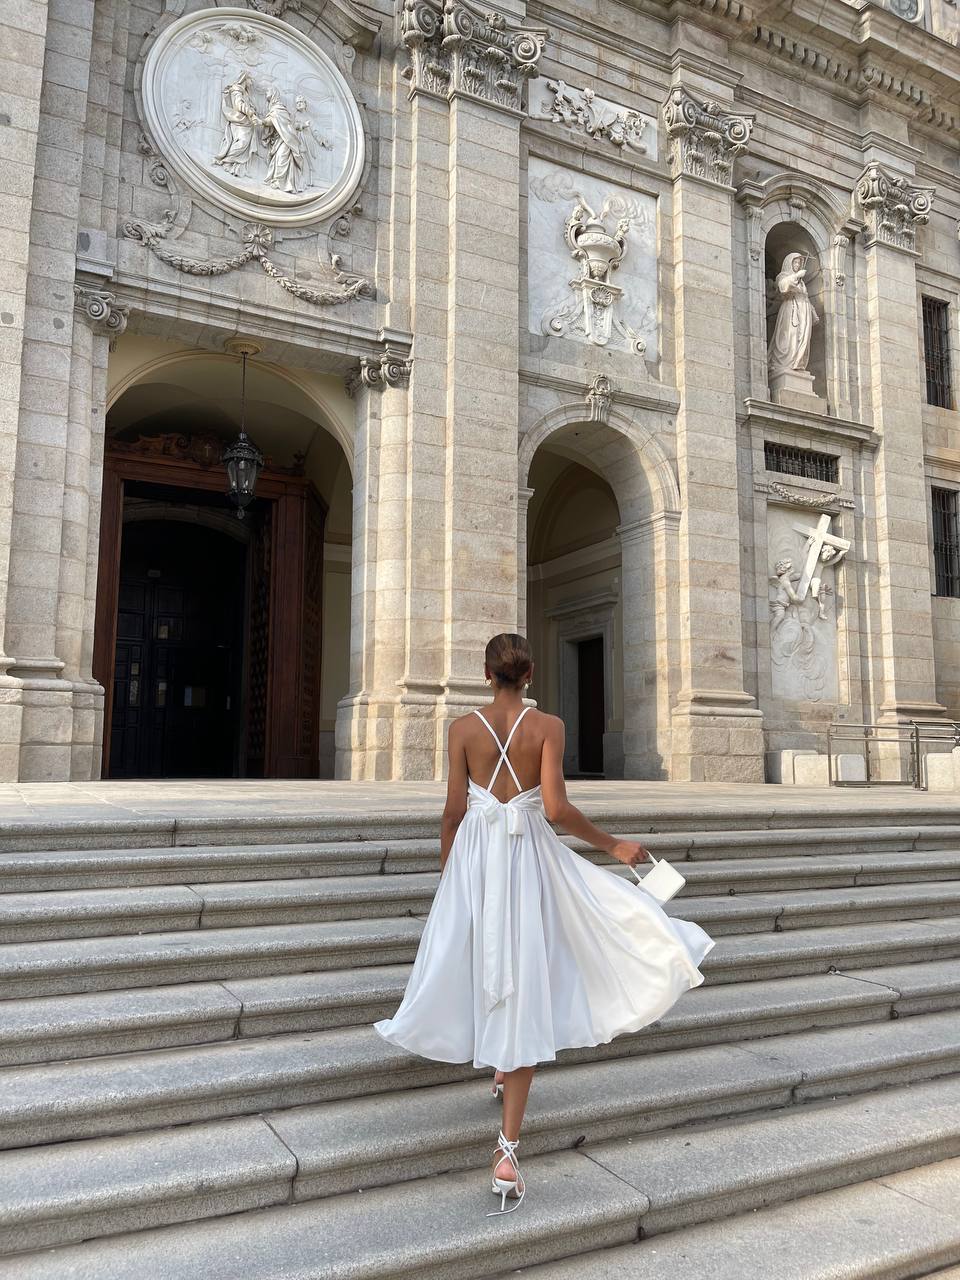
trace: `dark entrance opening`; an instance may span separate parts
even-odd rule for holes
[[[582,774],[604,774],[603,740],[606,723],[604,696],[604,646],[602,635],[577,642],[578,671],[578,771]]]
[[[193,523],[159,519],[126,523],[122,534],[109,769],[111,777],[230,777],[242,773],[242,696],[247,547],[222,531]]]

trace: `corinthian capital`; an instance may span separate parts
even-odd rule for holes
[[[934,188],[913,186],[905,177],[891,172],[877,162],[871,162],[857,181],[856,198],[864,212],[868,226],[868,242],[879,242],[910,251],[915,251],[917,228],[926,224],[932,211]]]
[[[130,307],[118,301],[114,293],[85,289],[80,286],[75,286],[75,308],[96,332],[102,333],[114,338],[123,333],[126,327]]]
[[[495,106],[520,112],[523,108],[525,84],[536,76],[547,32],[516,26],[494,10],[477,10],[460,0],[403,0],[401,15],[401,39],[411,59],[403,74],[411,84],[411,93],[421,92],[444,98],[462,95],[477,98]]]
[[[734,159],[746,150],[752,135],[754,116],[725,112],[715,101],[701,101],[681,86],[675,86],[662,109],[665,129],[672,145],[668,158],[674,177],[687,174],[729,186]]]

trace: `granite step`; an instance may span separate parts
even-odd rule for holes
[[[935,1276],[951,1280],[960,1273],[952,1264],[960,1259],[960,1160],[954,1158],[888,1175],[663,1236],[611,1248],[599,1247],[524,1269],[525,1280],[689,1280],[693,1276],[721,1280],[770,1280],[773,1258],[777,1280],[908,1280]],[[306,1280],[309,1270],[297,1272],[292,1258],[290,1268],[277,1272],[278,1280]],[[23,1280],[44,1280],[52,1271],[26,1272]],[[502,1269],[487,1274],[499,1280],[515,1273]],[[64,1273],[75,1280],[88,1274],[84,1271]],[[212,1228],[213,1224],[198,1224],[199,1235]],[[208,1280],[221,1280],[215,1271],[208,1273]],[[157,1241],[143,1240],[150,1249]],[[360,1280],[364,1272],[350,1273]]]
[[[411,971],[408,964],[343,971],[296,974],[85,994],[0,1001],[0,1067],[213,1042],[246,1037],[367,1025],[396,1011]],[[893,968],[899,986],[883,984],[883,969],[868,969],[866,978],[827,974],[696,987],[654,1025],[641,1032],[647,1052],[851,1022],[881,1020],[906,1013],[960,1007],[960,966],[951,960]]]
[[[393,875],[335,876],[291,880],[194,883],[188,885],[0,894],[0,945],[91,937],[275,925],[285,925],[424,916],[429,912],[439,879],[438,872]],[[912,883],[845,885],[815,889],[783,887],[776,891],[699,894],[690,886],[666,907],[668,913],[696,921],[715,936],[874,921],[960,916],[960,879]],[[634,885],[628,869],[614,866],[610,871]]]
[[[387,1044],[369,1027],[263,1038],[4,1069],[0,1075],[0,1150],[107,1135],[315,1103],[364,1097],[475,1078],[481,1091],[487,1087],[469,1064],[437,1064]],[[763,1065],[780,1102],[869,1089],[885,1084],[932,1078],[960,1071],[960,1018],[950,1011],[901,1019],[776,1036],[729,1045],[679,1050],[644,1058],[644,1069],[704,1072],[696,1077],[715,1090],[716,1072],[727,1075],[742,1061]],[[645,1053],[642,1036],[626,1034],[609,1044],[563,1052],[564,1071],[572,1063],[608,1063]],[[755,1081],[750,1096],[760,1092]]]
[[[1,1221],[7,1248],[36,1231],[34,1251],[0,1260],[0,1275],[25,1280],[126,1280],[134,1275],[176,1280],[234,1280],[241,1275],[287,1280],[482,1277],[517,1273],[542,1277],[709,1277],[769,1280],[772,1256],[778,1277],[865,1280],[915,1275],[960,1258],[959,1080],[953,1079],[826,1105],[793,1107],[781,1112],[537,1154],[533,1140],[523,1165],[528,1191],[519,1212],[490,1220],[488,1179],[476,1166],[458,1170],[454,1149],[444,1175],[314,1199],[310,1162],[324,1134],[291,1123],[277,1142],[276,1116],[156,1136],[147,1178],[130,1139],[15,1155],[2,1162],[17,1190]],[[193,1159],[210,1181],[210,1196],[243,1205],[255,1193],[291,1196],[300,1203],[138,1231],[37,1253],[37,1240],[112,1232],[139,1210],[141,1227],[163,1213],[188,1212],[187,1196],[195,1181],[176,1157]],[[407,1169],[421,1158],[412,1127],[397,1155]],[[88,1172],[98,1164],[108,1171],[109,1191],[103,1196]],[[252,1147],[245,1165],[246,1182],[238,1175],[244,1137]],[[73,1175],[77,1195],[65,1204],[61,1186]],[[490,1119],[475,1162],[487,1163]]]
[[[0,852],[0,893],[244,880],[267,880],[437,871],[439,843],[437,838],[356,840],[311,843],[191,846],[97,849],[76,848]],[[633,831],[656,855],[689,864],[684,873],[694,880],[708,879],[724,865],[731,884],[749,883],[777,875],[779,862],[784,879],[801,876],[808,860],[840,859],[825,863],[820,874],[843,878],[860,861],[868,875],[875,865],[877,875],[948,878],[956,873],[960,857],[960,827],[946,826],[929,828],[847,828],[646,833]],[[592,860],[609,864],[610,860],[575,839],[564,837],[565,843]]]
[[[197,982],[222,982],[312,972],[327,972],[413,962],[424,922],[410,917],[377,919],[216,929],[19,943],[0,946],[0,987],[4,1000],[124,990]],[[960,956],[960,916],[941,919],[890,921],[721,936],[701,967],[709,984],[825,973],[832,969],[915,963]]]

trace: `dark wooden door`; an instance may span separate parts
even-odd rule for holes
[[[578,769],[580,773],[593,774],[602,774],[604,770],[603,751],[603,738],[606,722],[604,699],[604,653],[603,638],[599,636],[578,642]]]
[[[240,770],[240,692],[246,547],[225,535],[205,527],[171,521],[147,521],[126,526],[122,539],[112,713],[110,769],[111,777],[230,777]]]

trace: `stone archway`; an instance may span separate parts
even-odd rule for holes
[[[609,602],[616,615],[616,630],[620,648],[615,668],[622,683],[622,774],[627,777],[665,777],[670,752],[669,727],[677,664],[673,649],[677,627],[671,612],[677,573],[677,534],[681,501],[673,466],[638,409],[635,416],[609,406],[598,421],[589,421],[581,403],[559,406],[539,420],[522,438],[519,453],[519,560],[528,561],[528,513],[532,492],[529,481],[535,457],[542,449],[588,469],[608,486],[620,518],[614,531],[621,559],[616,604]],[[518,617],[521,630],[528,627],[526,574],[519,581]],[[597,615],[596,628],[604,621]]]

